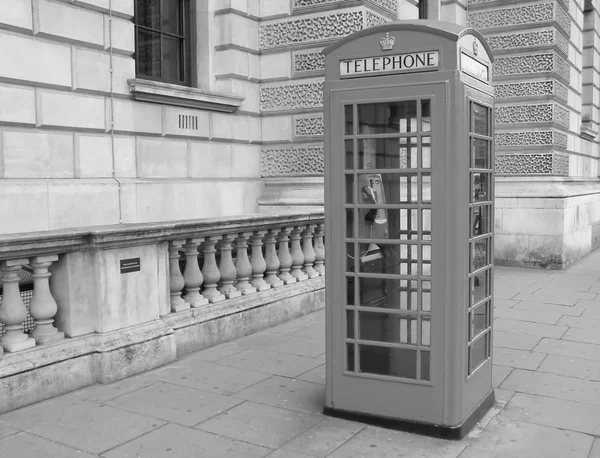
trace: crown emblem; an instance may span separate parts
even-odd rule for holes
[[[395,37],[389,35],[388,31],[385,36],[386,37],[384,37],[380,39],[380,43],[382,51],[392,50],[395,42]]]

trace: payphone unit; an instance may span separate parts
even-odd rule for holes
[[[390,421],[390,425],[450,437],[462,437],[494,402],[491,374],[493,264],[493,91],[491,85],[491,52],[480,33],[453,24],[430,21],[399,21],[360,31],[326,48],[325,109],[325,206],[328,259],[326,266],[327,391],[326,414]]]

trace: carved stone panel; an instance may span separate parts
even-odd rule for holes
[[[530,123],[555,122],[569,128],[570,120],[569,111],[566,109],[554,103],[545,103],[543,104],[505,105],[496,107],[495,118],[497,124]]]
[[[321,51],[321,49],[316,50],[312,49],[313,50],[292,51],[292,73],[294,76],[298,76],[306,74],[319,73],[323,73],[324,71],[325,61],[324,56]]]
[[[496,132],[495,137],[497,147],[520,147],[543,146],[557,146],[566,148],[567,144],[567,136],[561,132],[553,131],[522,131],[518,132]]]
[[[287,149],[266,149],[261,152],[261,175],[264,177],[287,176],[322,176],[324,172],[324,150],[322,146]]]
[[[549,72],[553,72],[562,77],[568,82],[570,79],[570,71],[568,63],[561,57],[554,52],[550,53],[542,53],[530,55],[526,55],[506,57],[500,57],[496,59],[493,65],[493,75],[498,76],[514,75]]]
[[[301,115],[294,117],[293,123],[294,127],[294,137],[300,139],[308,137],[320,137],[324,135],[323,115],[318,115],[313,114],[309,115]]]
[[[261,86],[260,91],[260,104],[262,112],[282,111],[304,109],[315,108],[319,108],[323,106],[323,82],[309,82],[307,83],[283,84],[277,85]]]
[[[528,97],[554,95],[566,101],[568,93],[567,88],[562,84],[552,80],[547,80],[545,81],[531,81],[511,83],[501,84],[494,85],[495,91],[496,98],[505,98]]]
[[[554,20],[554,10],[555,6],[553,2],[542,3],[508,8],[488,10],[479,12],[470,12],[468,16],[468,26],[480,29],[484,28],[525,24],[549,21]]]
[[[564,176],[568,175],[569,167],[569,159],[567,155],[559,153],[550,153],[516,154],[497,154],[495,162],[495,171],[497,175],[557,175]]]
[[[568,41],[562,34],[555,29],[543,29],[534,31],[520,32],[512,32],[501,35],[487,35],[486,39],[491,48],[495,51],[508,50],[538,46],[550,46],[555,45],[566,54],[568,54]]]

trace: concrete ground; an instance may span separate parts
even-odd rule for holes
[[[320,311],[262,332],[192,354],[173,364],[109,385],[96,385],[0,416],[0,457],[225,457],[229,458],[384,457],[447,457],[600,458],[600,249],[564,272],[496,267],[494,375],[497,403],[484,419],[463,441],[446,441],[322,416],[324,397],[324,312]]]

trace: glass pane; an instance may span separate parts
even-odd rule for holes
[[[418,190],[418,177],[416,173],[412,174],[404,174],[399,177],[400,183],[399,187],[400,189],[400,194],[399,203],[416,203],[419,201]]]
[[[432,231],[431,226],[431,209],[423,209],[422,212],[422,240],[427,240],[427,241],[431,240],[432,235],[431,232]]]
[[[417,281],[413,280],[400,280],[400,309],[405,310],[412,310],[416,311],[418,308],[418,298]]]
[[[469,361],[470,373],[471,373],[486,360],[489,355],[488,348],[488,343],[489,333],[485,333],[475,342],[469,347]]]
[[[136,61],[138,70],[138,74],[148,76],[160,78],[161,76],[161,55],[160,34],[158,33],[138,30],[137,41],[137,48]]]
[[[400,164],[398,168],[418,168],[418,137],[404,137],[399,139]]]
[[[422,275],[425,276],[431,276],[431,245],[422,245]]]
[[[403,101],[401,102],[395,102],[364,104],[358,105],[358,117],[359,121],[358,134],[374,134],[414,132],[417,130],[416,121],[416,101]]]
[[[183,35],[181,28],[181,0],[162,0],[162,28],[163,32],[169,33],[177,35]]]
[[[346,209],[346,237],[349,238],[353,238],[354,236],[354,210],[352,209]]]
[[[475,207],[471,209],[471,217],[472,237],[491,233],[490,220],[489,216],[490,214],[491,208],[488,204],[483,206]]]
[[[490,174],[486,173],[471,173],[472,179],[472,202],[476,202],[489,201],[490,199],[489,187],[490,183]]]
[[[487,329],[488,317],[488,307],[489,301],[478,306],[469,313],[470,317],[470,327],[469,340],[472,340],[482,332]]]
[[[346,277],[347,286],[346,289],[347,291],[346,304],[350,306],[355,305],[355,277]]]
[[[429,381],[430,379],[430,352],[428,351],[421,351],[421,380]]]
[[[355,261],[355,257],[354,244],[352,243],[346,243],[346,248],[347,252],[346,259],[346,272],[354,272]]]
[[[355,351],[355,344],[351,343],[347,343],[346,346],[347,346],[346,359],[346,366],[348,371],[355,371],[355,355],[354,357]]]
[[[431,131],[431,104],[430,100],[421,100],[421,131],[426,132]]]
[[[353,106],[351,105],[345,105],[345,134],[348,135],[352,135],[353,133]]]
[[[431,174],[427,174],[423,173],[421,177],[421,183],[422,193],[421,202],[424,203],[431,203],[431,197],[432,193],[431,186]]]
[[[366,209],[358,209],[358,237],[369,239],[400,239],[400,209],[386,209],[368,208]]]
[[[354,177],[352,174],[349,174],[345,175],[345,181],[346,185],[345,187],[346,199],[346,203],[352,203],[354,202],[353,191]]]
[[[358,278],[359,283],[360,305],[364,307],[375,307],[391,309],[412,310],[417,310],[417,296],[416,281],[410,281],[395,279],[367,278]]]
[[[379,204],[418,203],[418,183],[416,174],[402,173],[366,174],[362,173],[358,175],[358,181],[360,200],[360,204]]]
[[[473,137],[471,148],[472,148],[471,157],[471,168],[484,169],[490,169],[489,161],[490,141],[474,138]]]
[[[485,135],[489,135],[489,123],[488,119],[489,115],[489,109],[483,106],[476,103],[471,103],[472,111],[473,132],[478,134]]]
[[[135,3],[135,14],[137,22],[140,25],[158,30],[160,29],[160,0],[137,0]]]
[[[489,259],[489,239],[487,238],[485,239],[476,241],[471,243],[471,267],[472,265],[471,273],[481,268],[490,264]]]
[[[412,379],[416,379],[416,361],[417,351],[413,349],[391,348],[366,345],[359,345],[360,372],[400,377]]]
[[[471,283],[471,301],[470,306],[474,305],[490,295],[489,280],[490,272],[491,271],[487,270],[473,276],[470,281]]]
[[[421,324],[421,345],[426,346],[430,346],[430,339],[431,335],[430,333],[431,331],[430,322],[429,318],[422,317]]]
[[[390,343],[417,344],[417,318],[384,313],[372,312],[359,312],[359,338],[362,340],[367,340]]]
[[[421,168],[431,168],[431,137],[422,137],[422,142],[421,151],[422,157]]]
[[[421,309],[423,311],[430,311],[431,309],[431,282],[429,281],[422,281],[421,283],[422,291],[421,296],[422,294]]]
[[[360,272],[367,273],[400,274],[400,258],[403,245],[379,244],[369,244],[361,243],[359,245],[360,267]]]
[[[355,312],[352,310],[346,310],[346,334],[347,338],[352,339],[356,338],[353,336],[355,335],[354,330],[355,330],[354,321]]]
[[[354,163],[353,144],[354,144],[353,140],[346,140],[345,143],[345,166],[346,170],[350,170],[354,168]]]
[[[163,35],[162,50],[163,65],[162,72],[162,77],[167,80],[172,81],[177,81],[179,82],[184,80],[182,69],[182,40],[178,38],[171,38]]]

